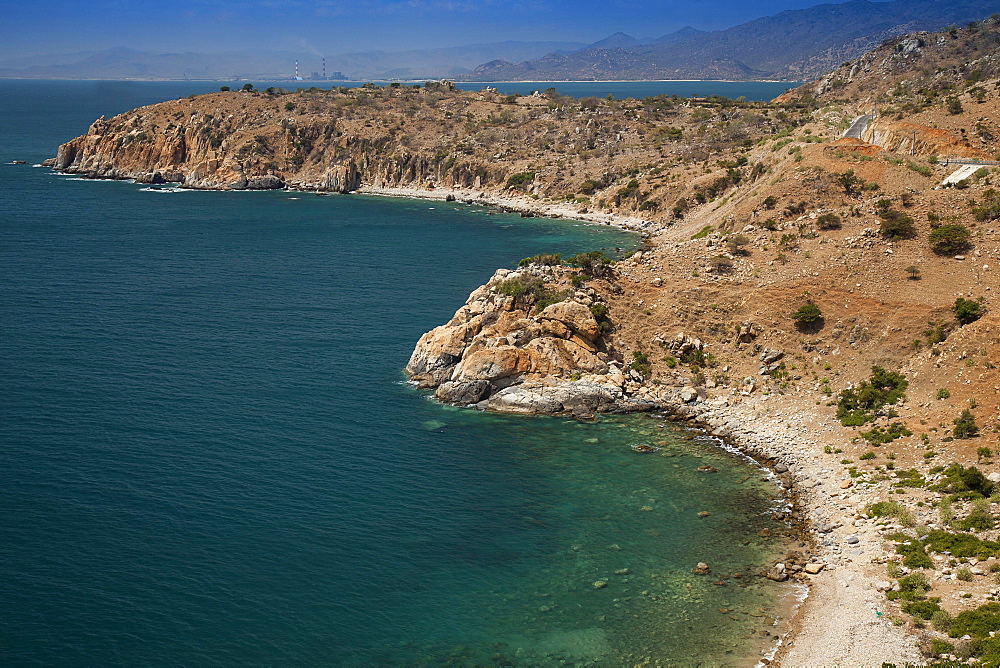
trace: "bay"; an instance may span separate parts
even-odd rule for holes
[[[417,337],[449,316],[496,269],[538,252],[630,249],[637,238],[608,226],[499,215],[465,204],[282,192],[175,192],[128,183],[79,180],[25,165],[1,165],[0,220],[0,397],[0,660],[5,664],[115,664],[543,665],[561,661],[619,666],[649,658],[659,662],[751,663],[766,645],[778,590],[756,575],[777,547],[758,533],[781,528],[770,513],[781,494],[760,470],[706,438],[653,417],[603,418],[596,425],[558,418],[514,418],[441,407],[406,384],[401,372]],[[0,160],[40,161],[97,117],[161,99],[169,85],[67,82],[4,82],[0,105]],[[663,449],[644,456],[627,447],[639,440]],[[714,568],[708,578],[690,572],[702,559]]]

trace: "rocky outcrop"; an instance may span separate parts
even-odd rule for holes
[[[877,119],[868,125],[862,135],[863,140],[891,152],[908,153],[919,156],[942,156],[991,160],[991,156],[971,146],[968,141],[959,138],[944,129],[930,127],[914,123]]]
[[[651,401],[632,398],[627,391],[628,380],[616,355],[608,350],[601,328],[590,307],[597,302],[594,291],[578,291],[537,311],[537,300],[519,293],[510,286],[555,284],[564,270],[551,267],[532,266],[514,271],[500,269],[487,284],[476,290],[450,321],[421,337],[405,369],[417,386],[435,390],[435,397],[444,402],[512,413],[578,413],[646,411],[656,406]]]

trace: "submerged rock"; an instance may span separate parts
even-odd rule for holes
[[[785,564],[778,562],[765,572],[765,576],[772,581],[781,582],[788,580],[789,574]]]

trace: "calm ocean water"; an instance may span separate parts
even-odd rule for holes
[[[741,663],[760,652],[778,588],[753,576],[774,547],[757,533],[777,525],[767,513],[777,490],[756,469],[707,440],[650,417],[608,418],[591,425],[558,418],[511,418],[440,407],[402,382],[401,370],[419,334],[444,321],[494,269],[540,251],[564,252],[633,246],[636,238],[607,227],[496,215],[468,205],[290,193],[155,192],[132,183],[83,181],[28,165],[0,166],[0,483],[0,664],[544,665],[559,661],[622,666],[642,659]],[[0,161],[40,161],[98,117],[198,89],[185,84],[0,82]],[[637,455],[627,447],[638,439],[664,446],[656,455]],[[699,559],[713,565],[711,578],[690,574]],[[712,475],[695,471],[703,463],[719,469]]]

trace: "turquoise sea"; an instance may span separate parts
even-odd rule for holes
[[[85,181],[32,167],[99,116],[199,90],[186,84],[0,81],[0,162],[25,159],[29,164],[0,166],[0,665],[13,665],[630,665],[648,658],[655,664],[751,664],[770,643],[777,596],[787,591],[756,575],[776,545],[758,532],[782,528],[767,512],[782,500],[763,472],[701,435],[680,429],[658,416],[607,417],[594,424],[559,418],[508,418],[440,406],[405,383],[401,371],[418,336],[446,320],[495,269],[540,251],[563,252],[634,247],[636,237],[606,226],[495,215],[473,205],[286,192],[166,192],[126,182]],[[663,447],[654,454],[635,454],[628,446],[640,440]],[[699,560],[711,564],[709,577],[690,572]]]

